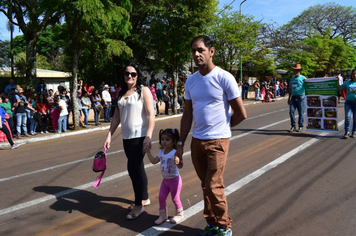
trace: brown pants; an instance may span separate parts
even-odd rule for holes
[[[223,177],[229,146],[229,139],[202,140],[194,138],[193,137],[191,145],[191,153],[193,165],[200,180],[203,192],[204,202],[204,216],[208,224],[228,229],[231,228],[232,219],[228,215],[228,209],[226,197],[224,193],[225,187],[223,183]]]

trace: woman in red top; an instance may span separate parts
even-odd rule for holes
[[[47,128],[48,114],[49,110],[49,106],[47,100],[48,99],[45,99],[43,94],[39,94],[38,98],[36,102],[37,110],[42,116],[42,117],[39,124],[41,132],[41,134],[46,133],[48,133]]]
[[[88,83],[85,84],[84,89],[86,92],[87,90],[88,96],[91,96],[94,90],[94,85],[92,84],[92,80],[89,80]]]

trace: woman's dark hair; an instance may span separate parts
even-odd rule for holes
[[[139,67],[133,62],[129,62],[131,63],[126,64],[123,72],[125,72],[126,68],[130,66],[134,68],[135,68],[137,75],[137,79],[135,87],[136,87],[136,91],[139,95],[139,99],[140,99],[141,93],[141,86],[144,85],[142,72],[141,71]],[[120,100],[123,95],[128,91],[128,88],[124,78],[121,81],[121,89],[118,95],[118,100]]]
[[[163,148],[161,143],[162,135],[166,135],[171,138],[174,144],[173,145],[173,146],[176,150],[177,146],[177,142],[179,139],[179,133],[177,129],[164,129],[166,130],[161,129],[159,133],[159,139],[160,149],[164,149]]]
[[[3,101],[7,98],[10,98],[6,95],[4,95],[1,97]]]
[[[40,93],[39,95],[38,93],[37,102],[39,103],[43,102],[41,103],[47,103],[48,105],[48,100],[46,98],[44,94]],[[42,95],[43,99],[41,100],[40,98]]]

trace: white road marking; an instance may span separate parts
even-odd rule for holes
[[[286,161],[292,157],[296,154],[302,151],[316,142],[322,137],[327,135],[331,133],[324,132],[319,134],[314,138],[304,143],[264,166],[250,174],[230,185],[225,188],[225,192],[226,196],[230,195],[230,194],[235,192],[252,181],[256,179],[265,173],[281,164]],[[158,226],[154,226],[136,235],[137,236],[156,236],[161,234],[167,231],[172,228],[177,224],[166,222]],[[204,206],[203,200],[188,208],[184,210],[184,214],[185,218],[180,224],[199,212],[203,210]],[[338,126],[341,126],[345,121],[341,121]],[[233,137],[237,139],[237,136]]]
[[[13,206],[0,210],[0,216],[42,203],[56,198],[76,192],[80,190],[84,190],[92,187],[92,183],[88,183],[83,185],[75,187],[72,189],[67,190],[56,193],[55,194],[40,198],[30,201]],[[267,166],[275,162],[290,153],[294,155],[312,144],[316,141],[321,137],[326,135],[330,133],[321,133],[311,140],[284,155],[267,165],[238,181],[235,184],[240,184],[240,188],[254,179],[258,177],[269,170],[280,164],[281,162],[271,168],[262,170]],[[202,210],[202,202],[200,202],[185,210],[185,219],[197,213]],[[286,119],[260,128],[235,136],[231,137],[231,140],[242,137],[248,134],[250,134],[274,125],[285,122],[290,119]],[[129,173],[126,171],[107,177],[102,180],[102,183],[111,181],[127,175]],[[143,234],[147,231],[155,229],[161,229],[161,226],[166,226],[165,223],[160,226],[154,227],[142,232],[141,235],[151,235],[149,234]],[[225,190],[228,195],[236,190],[230,188],[235,185],[228,186]],[[169,228],[166,228],[167,231],[175,225],[168,224]],[[153,166],[152,164],[145,165],[145,169]],[[310,144],[301,149],[300,147],[310,142]],[[258,176],[246,181],[246,179],[252,178],[248,176]],[[185,155],[189,155],[191,151],[183,153]],[[343,123],[343,121],[339,123],[340,127]],[[283,161],[283,162],[288,159],[292,156],[290,156]],[[261,171],[259,175],[255,174]],[[120,150],[116,152],[123,152]],[[292,153],[294,151],[296,153]]]
[[[46,168],[29,172],[12,176],[0,179],[0,182],[2,182],[22,177],[43,172],[52,170],[70,165],[86,161],[92,161],[92,157],[87,157],[78,160],[66,163],[61,164]],[[230,140],[234,140],[233,139],[242,137],[257,131],[261,130],[288,120],[288,119],[282,121],[265,126],[242,134],[231,138]],[[249,120],[257,118],[286,110],[287,109],[282,109],[280,110],[271,112],[245,119]],[[123,152],[123,150],[117,150],[119,151],[109,152],[108,151],[107,156]],[[164,117],[156,120],[163,120],[178,116],[180,116],[181,115],[175,115],[177,116]],[[43,138],[38,138],[38,140],[45,140],[46,137],[41,137]],[[102,127],[96,130],[101,130],[108,129]],[[157,141],[153,141],[152,144],[157,143],[158,143],[158,139]],[[68,137],[75,134],[69,133]],[[81,130],[83,131],[82,133],[88,132],[89,131]],[[55,134],[58,135],[58,136],[64,134]],[[77,131],[80,132],[82,131]]]

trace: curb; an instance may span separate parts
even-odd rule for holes
[[[93,132],[97,131],[108,130],[110,127],[110,125],[106,125],[100,127],[88,128],[76,131],[68,131],[64,133],[46,134],[38,134],[34,137],[28,138],[24,138],[20,140],[18,139],[14,139],[14,142],[21,145],[26,144],[55,139],[65,137]],[[181,114],[176,114],[178,115],[175,115],[164,117],[154,119],[157,121],[160,120],[163,120],[178,117],[183,115]],[[10,145],[7,141],[5,142],[0,143],[0,148],[9,147],[10,147]],[[120,125],[117,127],[121,127],[121,123]]]
[[[108,130],[110,127],[110,125],[106,125],[104,126],[91,128],[87,128],[82,130],[75,131],[71,131],[59,134],[58,133],[54,134],[39,134],[35,136],[37,137],[26,138],[19,140],[15,139],[14,142],[21,145],[43,141],[65,137],[93,132],[97,131]],[[163,120],[182,116],[182,114],[176,114],[178,115],[173,115],[164,117],[156,118],[155,121]],[[247,101],[243,100],[244,104],[244,106],[256,104],[262,104],[261,101],[254,101],[256,100]],[[0,143],[0,148],[10,147],[10,144],[7,142],[4,142]],[[275,99],[276,100],[282,100],[287,98],[289,97],[280,97]],[[121,127],[121,123],[120,125],[117,127]]]

